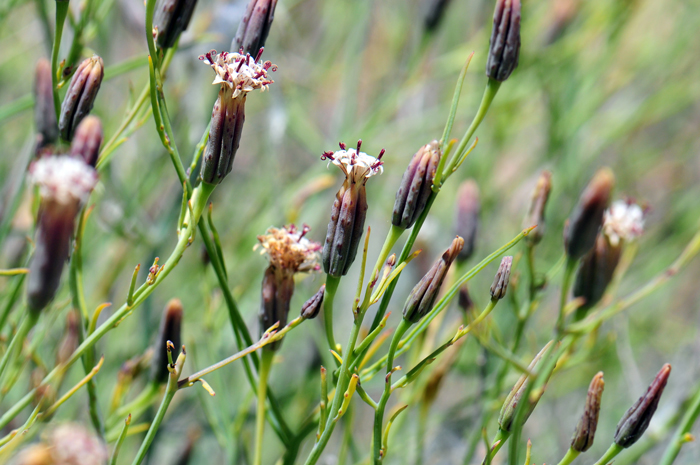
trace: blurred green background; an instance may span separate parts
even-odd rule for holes
[[[474,264],[519,232],[531,190],[542,168],[553,172],[553,190],[547,210],[547,233],[537,252],[537,271],[546,271],[562,256],[562,225],[591,175],[601,166],[610,166],[618,177],[615,198],[633,198],[649,208],[637,255],[617,294],[624,297],[670,265],[698,228],[700,189],[700,3],[696,0],[528,0],[523,3],[520,66],[503,85],[478,133],[479,145],[444,188],[419,238],[422,255],[403,275],[392,303],[390,324],[396,324],[406,294],[454,235],[455,192],[461,179],[474,178],[481,188],[482,212]],[[279,66],[269,93],[250,95],[242,143],[231,174],[213,194],[213,218],[220,233],[231,286],[252,332],[256,334],[260,284],[266,261],[252,248],[266,228],[294,221],[312,226],[310,237],[322,243],[334,194],[342,181],[340,171],[320,160],[321,152],[362,138],[364,151],[375,155],[385,147],[385,173],[368,181],[370,256],[376,256],[389,227],[395,192],[409,158],[422,145],[441,136],[457,76],[471,51],[475,52],[465,83],[452,137],[461,137],[478,105],[486,81],[484,70],[493,10],[492,0],[451,1],[437,29],[426,33],[423,20],[431,2],[412,0],[280,0],[264,56]],[[663,289],[602,326],[585,361],[557,375],[522,434],[533,441],[533,461],[552,463],[563,456],[580,413],[588,382],[599,369],[606,373],[606,387],[596,444],[579,462],[592,463],[608,446],[618,420],[666,361],[675,368],[648,435],[662,428],[700,379],[697,304],[699,263],[693,262]],[[96,206],[87,226],[83,255],[88,305],[91,309],[104,302],[123,303],[134,265],[142,264],[142,281],[154,257],[167,257],[173,246],[182,190],[150,118],[117,149],[90,201]],[[235,342],[215,276],[203,262],[201,243],[197,240],[165,282],[144,305],[100,342],[96,352],[105,354],[105,365],[95,380],[106,411],[121,364],[152,345],[163,306],[171,297],[181,298],[185,309],[183,342],[188,346],[187,374],[234,353]],[[190,463],[244,463],[253,439],[254,401],[239,363],[207,377],[217,397],[192,389],[177,395],[149,456],[150,464],[172,463],[191,430],[200,432]],[[53,16],[53,1],[3,0],[0,11],[0,181],[8,190],[18,181],[35,136],[30,96],[36,60],[50,55],[40,4]],[[165,90],[178,144],[186,166],[206,126],[216,94],[212,72],[196,58],[210,49],[228,50],[246,2],[201,0],[168,73]],[[143,28],[144,4],[138,0],[96,0],[97,22],[87,30],[84,57],[97,52],[108,69],[93,112],[102,119],[107,140],[122,121],[126,110],[148,79]],[[472,337],[462,347],[457,367],[448,375],[424,431],[426,463],[462,463],[467,439],[478,422],[475,406],[480,364],[493,362]],[[318,401],[318,364],[331,365],[320,321],[311,321],[287,336],[270,380],[293,426],[302,421]],[[558,277],[528,326],[520,357],[528,360],[548,339],[556,317]],[[30,194],[27,190],[3,247],[0,267],[12,266],[31,233]],[[68,290],[64,284],[42,324],[47,330],[39,352],[51,367],[67,310]],[[414,462],[418,412],[411,407],[392,439],[388,463]],[[360,260],[343,283],[336,304],[336,338],[345,342]],[[354,436],[361,459],[369,449],[371,409],[357,401]],[[75,420],[89,424],[84,390],[63,405],[53,421]],[[483,307],[497,264],[492,264],[469,285],[474,300]],[[291,317],[324,280],[321,274],[299,280]],[[512,334],[512,308],[502,304],[494,316],[496,334]],[[265,463],[273,463],[283,449],[268,427]],[[695,464],[700,460],[700,446],[687,444],[676,463]],[[342,430],[335,431],[323,463],[335,463]],[[129,436],[121,453],[125,459],[134,455],[142,435]],[[10,406],[20,397],[29,380],[20,380],[3,405]],[[15,278],[0,277],[0,297],[6,300]],[[452,308],[446,317],[444,338],[461,316]],[[656,464],[663,444],[637,462]],[[381,386],[376,379],[366,389],[377,396]],[[83,375],[75,366],[68,376],[76,383]],[[16,323],[23,308],[19,305],[9,317]],[[70,43],[71,27],[66,26],[64,49]],[[125,61],[132,69],[113,76]],[[311,447],[307,440],[299,457],[305,457]],[[135,382],[130,395],[139,393],[141,382]]]

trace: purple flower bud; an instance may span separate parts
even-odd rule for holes
[[[157,43],[160,48],[165,49],[172,47],[175,43],[183,31],[187,29],[198,0],[162,0],[157,3],[153,24],[158,29]]]
[[[160,384],[167,383],[169,375],[168,365],[169,361],[167,351],[167,342],[170,341],[176,349],[170,354],[174,363],[181,349],[181,330],[184,311],[180,299],[171,299],[167,304],[162,316],[156,341],[154,347],[154,355],[151,364],[150,378],[154,382]]]
[[[80,158],[90,166],[95,167],[103,139],[103,132],[102,125],[99,118],[95,116],[87,116],[77,127],[70,149],[71,156]]]
[[[451,265],[464,245],[464,241],[461,237],[457,236],[452,242],[449,248],[445,251],[440,259],[436,261],[428,272],[412,290],[404,306],[403,313],[403,318],[411,323],[416,323],[428,313],[431,311],[436,300],[445,277]]]
[[[469,259],[474,251],[479,224],[480,202],[479,188],[474,180],[470,179],[463,182],[458,189],[456,214],[455,229],[457,235],[464,238],[465,245],[458,257],[458,261],[465,261]]]
[[[499,300],[505,297],[509,282],[512,264],[512,255],[503,257],[490,289],[491,299]]]
[[[292,296],[294,291],[294,280],[293,275],[276,273],[271,265],[265,271],[262,283],[261,300],[261,305],[259,313],[259,326],[261,335],[270,327],[276,323],[279,323],[278,329],[282,328],[286,325]],[[282,341],[278,340],[265,346],[264,349],[275,351],[280,347]]]
[[[465,285],[460,288],[458,296],[458,307],[466,314],[470,312],[474,307],[474,303],[471,298],[469,294],[468,289],[466,285]]]
[[[306,319],[314,319],[318,315],[323,303],[323,301],[325,290],[325,284],[320,287],[320,288],[314,296],[313,296],[304,303],[301,310],[301,316]]]
[[[90,112],[104,76],[104,66],[102,58],[94,54],[93,57],[85,60],[80,64],[71,80],[61,107],[60,117],[58,125],[61,137],[66,141],[71,141],[74,133],[77,127],[85,116]]]
[[[603,216],[610,200],[610,196],[614,183],[614,176],[610,168],[601,168],[594,176],[580,196],[579,201],[571,215],[565,228],[565,247],[569,258],[575,260],[581,258],[593,248],[599,231],[603,222]]]
[[[583,318],[589,309],[596,305],[602,298],[613,277],[616,268],[620,260],[622,247],[619,243],[616,247],[611,245],[606,235],[599,234],[593,248],[581,260],[573,288],[573,297],[581,297],[586,301],[576,312],[576,319],[579,320]]]
[[[377,159],[360,151],[361,143],[360,139],[356,149],[346,149],[345,144],[341,143],[341,150],[334,152],[326,152],[322,155],[322,159],[327,159],[340,168],[347,177],[337,195],[333,204],[322,255],[324,271],[328,274],[336,277],[345,275],[354,261],[362,237],[368,204],[367,205],[365,184],[370,177],[383,171],[381,159],[384,151],[383,149]]]
[[[396,196],[393,213],[392,225],[406,229],[410,228],[422,213],[432,192],[432,185],[441,155],[438,141],[433,141],[419,149],[410,162],[404,174]]]
[[[63,267],[69,256],[71,239],[74,230],[75,218],[97,182],[97,174],[94,169],[79,159],[67,156],[46,156],[33,163],[30,167],[30,180],[39,187],[39,193],[41,198],[35,238],[35,249],[29,267],[29,275],[27,285],[27,301],[29,309],[34,312],[40,311],[52,300],[59,285]]]
[[[486,68],[486,75],[494,80],[504,82],[518,65],[520,45],[520,30],[521,8],[520,0],[497,0],[493,21],[493,27],[489,45],[489,51]]]
[[[426,6],[424,20],[424,29],[429,32],[435,31],[439,26],[449,5],[451,0],[428,0]]]
[[[598,372],[591,382],[588,391],[583,414],[576,428],[571,444],[572,449],[579,452],[586,452],[593,444],[598,421],[604,385],[603,372]]]
[[[264,46],[273,21],[277,0],[250,0],[247,6],[246,11],[240,23],[236,35],[231,44],[231,50],[236,51],[242,50],[244,54],[247,53],[254,55]]]
[[[616,444],[624,448],[628,448],[638,441],[646,430],[657,407],[671,371],[671,364],[665,364],[656,376],[648,388],[646,393],[641,397],[637,401],[625,414],[617,425],[614,441]]]
[[[40,149],[56,142],[58,138],[58,128],[54,106],[53,93],[53,86],[51,72],[51,66],[48,60],[42,58],[37,63],[35,74],[34,91],[35,121],[36,127],[39,137],[37,148]]]
[[[548,171],[543,171],[538,179],[537,184],[532,193],[531,201],[527,213],[523,222],[523,229],[536,225],[537,227],[529,233],[526,239],[531,245],[539,244],[545,232],[545,209],[551,189],[551,173]]]

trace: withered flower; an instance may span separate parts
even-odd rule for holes
[[[35,241],[35,250],[29,266],[30,270],[27,285],[27,301],[30,311],[37,312],[43,309],[53,298],[58,287],[64,264],[69,256],[71,239],[74,229],[75,219],[97,182],[97,172],[82,160],[68,156],[46,156],[32,163],[29,170],[31,182],[39,187],[40,202]]]
[[[459,186],[457,196],[455,222],[455,230],[456,234],[464,239],[464,247],[458,256],[458,261],[466,261],[471,257],[474,251],[479,225],[479,216],[481,207],[479,189],[477,183],[472,179],[468,179]]]
[[[318,252],[321,247],[318,243],[309,240],[304,236],[309,232],[309,227],[305,225],[300,231],[294,224],[280,228],[269,228],[266,234],[258,237],[262,254],[266,254],[269,260],[269,265],[264,274],[262,284],[261,305],[259,315],[260,330],[261,334],[278,321],[280,329],[286,325],[292,296],[294,291],[294,275],[299,272],[311,272],[319,269],[318,260]],[[281,339],[265,346],[264,350],[277,350],[281,343]]]
[[[441,156],[440,146],[436,140],[420,148],[411,160],[404,174],[399,188],[396,195],[393,212],[392,225],[406,229],[412,227],[415,222],[424,210],[432,191],[432,185]]]
[[[571,444],[572,449],[579,452],[586,452],[593,444],[598,421],[604,385],[603,372],[598,372],[591,382],[588,391],[583,413],[574,433]]]
[[[255,54],[264,46],[273,21],[277,0],[250,0],[231,45],[231,50],[244,53]]]
[[[171,341],[175,349],[171,355],[174,363],[181,349],[181,334],[182,320],[185,312],[179,299],[171,299],[167,304],[163,312],[160,323],[159,330],[153,349],[153,357],[151,363],[150,377],[153,382],[159,384],[164,384],[168,382],[169,373],[168,366],[169,362],[167,352],[167,342]]]
[[[565,229],[565,244],[566,252],[570,259],[576,260],[584,256],[594,246],[597,235],[602,225],[604,212],[608,206],[612,189],[614,185],[614,176],[610,168],[601,168],[594,176],[582,193]]]
[[[527,213],[523,222],[523,229],[528,228],[536,225],[537,227],[529,233],[526,239],[532,246],[539,243],[544,235],[546,229],[545,220],[545,210],[551,189],[551,173],[545,170],[541,173],[534,190],[533,190],[530,204]]]
[[[175,43],[183,31],[187,29],[198,0],[162,0],[157,3],[153,23],[158,32],[157,39],[158,46],[163,49],[171,48]]]
[[[208,141],[204,152],[201,170],[201,177],[204,182],[211,184],[219,184],[231,170],[234,159],[239,146],[245,117],[244,109],[247,94],[254,90],[266,90],[274,81],[268,78],[268,71],[274,71],[278,68],[269,61],[260,62],[260,53],[254,58],[249,55],[225,52],[217,53],[213,50],[198,58],[212,67],[216,74],[213,84],[220,85],[220,90],[213,109]]]
[[[443,282],[452,263],[463,246],[464,242],[462,238],[458,236],[452,241],[450,246],[434,264],[428,272],[411,291],[404,306],[403,313],[403,318],[411,323],[416,323],[427,314],[431,311],[436,300]]]
[[[62,104],[60,114],[58,125],[61,137],[66,141],[71,141],[74,133],[77,127],[80,123],[88,114],[92,108],[98,91],[104,76],[104,65],[101,57],[96,55],[85,60],[80,64],[72,78]]]
[[[505,297],[509,282],[512,264],[512,255],[503,257],[490,289],[491,298],[495,300],[499,300]]]
[[[383,172],[381,159],[384,153],[383,149],[377,158],[360,151],[362,140],[357,143],[357,149],[348,149],[344,143],[340,143],[340,150],[335,152],[326,152],[321,156],[322,160],[328,160],[342,170],[346,178],[334,201],[322,255],[324,272],[331,276],[338,277],[347,273],[355,258],[364,229],[364,224],[368,207],[366,196],[366,183],[369,178]]]
[[[489,50],[486,67],[486,75],[490,78],[502,82],[506,80],[518,65],[520,45],[520,30],[521,8],[520,0],[497,0],[493,20],[493,27],[489,45]]]

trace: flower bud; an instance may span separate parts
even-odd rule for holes
[[[580,452],[586,452],[593,444],[598,421],[602,395],[604,388],[603,372],[599,372],[594,377],[590,384],[588,391],[583,414],[575,430],[571,445],[571,449]]]
[[[53,86],[51,72],[51,65],[47,59],[42,58],[37,63],[35,74],[34,91],[34,96],[35,122],[39,140],[36,148],[40,149],[56,142],[58,138],[58,128],[54,106],[53,93]]]
[[[465,285],[460,288],[458,296],[458,307],[467,315],[474,307],[474,303],[471,298],[469,294],[468,289],[466,285]]]
[[[500,427],[503,431],[510,432],[517,407],[528,387],[530,380],[528,374],[523,374],[516,383],[507,397],[501,409],[498,421]],[[539,394],[536,399],[532,399],[532,396],[527,400],[528,404],[525,408],[526,410],[523,419],[523,425],[534,410],[544,392],[544,388]],[[530,364],[528,368],[530,372],[536,372],[539,364],[546,352],[553,342],[551,340],[535,357]]]
[[[56,356],[56,365],[61,365],[67,361],[79,345],[80,334],[79,317],[76,311],[72,310],[67,313],[65,331],[62,339],[59,344]]]
[[[181,329],[184,310],[180,299],[171,299],[166,306],[162,316],[156,341],[154,347],[153,357],[151,363],[150,377],[153,382],[159,384],[167,383],[169,375],[168,365],[169,361],[167,351],[167,342],[170,341],[176,349],[170,354],[174,363],[181,349]]]
[[[490,289],[491,298],[495,300],[499,300],[505,297],[509,282],[512,264],[512,255],[503,257]]]
[[[442,284],[452,263],[464,245],[464,241],[461,237],[457,236],[452,242],[449,248],[445,251],[440,259],[436,261],[428,272],[412,290],[404,306],[403,313],[403,318],[411,323],[415,323],[431,311],[439,293]]]
[[[250,0],[246,8],[246,11],[239,25],[236,35],[233,40],[231,46],[231,50],[240,51],[254,55],[264,46],[273,21],[277,0]]]
[[[336,195],[332,208],[322,255],[324,271],[328,274],[336,277],[345,275],[354,261],[362,237],[367,210],[366,189],[365,184],[370,177],[383,171],[381,159],[384,150],[375,158],[360,151],[361,139],[357,145],[357,149],[346,149],[345,143],[340,144],[341,150],[334,152],[326,152],[321,156],[323,160],[327,159],[342,170],[346,176],[344,183]]]
[[[506,80],[518,65],[520,45],[520,30],[521,8],[520,0],[497,0],[493,21],[493,27],[489,45],[489,50],[486,67],[486,75],[490,78],[502,82]]]
[[[614,442],[618,445],[624,448],[628,448],[638,441],[648,427],[652,417],[655,412],[671,371],[671,364],[665,364],[656,376],[644,395],[638,399],[636,403],[627,411],[618,424],[614,438]]]
[[[261,300],[261,305],[259,315],[259,323],[261,336],[269,327],[279,322],[278,328],[283,328],[287,323],[287,318],[294,289],[294,281],[293,276],[282,276],[276,275],[272,267],[268,267],[265,272],[262,283]],[[281,340],[266,345],[265,349],[274,351],[278,349],[281,344]]]
[[[103,134],[102,125],[99,118],[95,116],[87,116],[77,127],[75,133],[70,149],[71,156],[80,158],[90,166],[95,167],[99,153],[101,144],[103,140]]]
[[[171,48],[175,43],[183,31],[187,29],[198,0],[162,0],[157,3],[153,24],[158,30],[157,41],[158,46],[162,49]]]
[[[528,228],[536,225],[537,227],[529,233],[526,239],[530,245],[535,245],[540,242],[545,232],[545,209],[551,189],[551,173],[545,170],[541,174],[533,191],[528,211],[523,222],[523,229]]]
[[[428,0],[426,6],[424,20],[424,29],[428,32],[433,32],[438,28],[444,16],[445,11],[448,7],[451,0]]]
[[[40,200],[39,213],[35,238],[35,249],[29,267],[29,275],[27,285],[27,303],[30,311],[37,312],[43,309],[53,298],[58,287],[64,264],[69,256],[71,239],[74,229],[75,218],[97,182],[97,172],[81,160],[67,156],[46,156],[33,163],[29,169],[31,182],[39,187]]]
[[[609,203],[610,196],[614,183],[614,176],[610,168],[601,168],[594,176],[582,193],[565,229],[565,249],[570,259],[578,260],[594,247],[597,235],[603,223],[603,215]]]
[[[432,191],[432,185],[441,155],[438,141],[433,141],[419,149],[410,162],[404,174],[399,188],[396,195],[393,212],[392,225],[406,229],[411,227],[424,210]]]
[[[212,67],[216,74],[213,84],[220,85],[220,90],[213,109],[208,141],[204,152],[201,169],[201,177],[203,181],[212,184],[219,184],[231,170],[234,159],[239,146],[245,117],[244,108],[247,94],[256,89],[263,91],[274,81],[268,79],[267,74],[268,70],[276,71],[276,66],[269,62],[258,62],[260,54],[254,59],[249,55],[242,55],[235,53],[222,52],[218,54],[213,50],[198,58]]]
[[[465,261],[469,259],[474,252],[477,233],[479,225],[480,201],[479,188],[474,180],[470,179],[463,182],[458,189],[455,228],[456,234],[464,239],[465,244],[464,247],[458,256],[458,261]]]
[[[85,116],[90,112],[104,76],[104,65],[101,57],[94,55],[93,57],[85,60],[80,64],[72,78],[69,85],[61,107],[60,117],[58,125],[61,138],[70,142],[77,127]]]
[[[612,279],[621,255],[621,246],[614,247],[610,244],[609,240],[605,234],[598,234],[594,247],[581,259],[573,288],[573,296],[584,298],[584,303],[576,312],[576,319],[579,320],[583,318],[588,310],[597,304],[603,296]]]
[[[301,310],[301,316],[306,319],[314,319],[318,315],[323,303],[323,301],[325,290],[325,284],[320,287],[320,288],[314,296],[313,296],[304,303]]]

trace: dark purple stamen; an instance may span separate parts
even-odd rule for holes
[[[256,55],[255,61],[258,62],[260,60],[262,53],[263,55],[264,47],[261,47],[258,52],[257,57]]]

